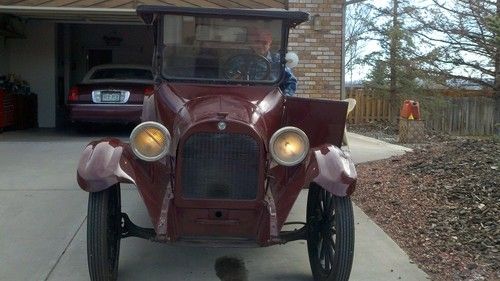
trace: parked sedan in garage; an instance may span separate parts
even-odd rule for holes
[[[153,94],[153,78],[151,67],[138,65],[101,65],[91,68],[81,82],[70,89],[68,97],[68,103],[69,115],[71,122],[112,123],[136,123],[140,122],[144,97]]]

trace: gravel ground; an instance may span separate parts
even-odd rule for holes
[[[352,199],[407,252],[412,260],[431,276],[431,280],[500,280],[500,142],[486,139],[455,138],[442,135],[430,135],[426,144],[411,145],[415,152],[384,160],[357,165],[359,181]],[[373,124],[366,126],[350,126],[349,131],[395,143],[398,135],[384,124]]]

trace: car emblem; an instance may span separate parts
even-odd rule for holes
[[[217,125],[218,129],[222,131],[226,129],[227,126],[225,122],[224,121],[220,121]]]

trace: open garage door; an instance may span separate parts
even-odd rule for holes
[[[140,22],[139,18],[136,15],[135,9],[131,8],[127,9],[113,8],[102,8],[72,7],[61,7],[39,6],[31,6],[25,3],[25,5],[0,5],[0,13],[15,15],[24,19],[41,20],[50,20],[63,21],[104,23],[109,22],[136,23]]]
[[[13,38],[8,38],[1,50],[2,74],[14,73],[25,80],[32,86],[31,90],[38,95],[38,122],[41,127],[61,127],[67,124],[66,103],[69,90],[71,86],[81,81],[88,70],[93,66],[101,64],[120,64],[151,65],[153,46],[152,33],[149,26],[144,25],[136,15],[135,9],[83,8],[0,6],[0,14],[7,15],[17,18],[25,23],[25,28],[20,36]]]

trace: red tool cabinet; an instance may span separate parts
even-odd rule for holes
[[[5,91],[0,89],[0,131],[4,129],[6,127],[14,125],[15,121],[15,96],[12,94],[10,94]]]

